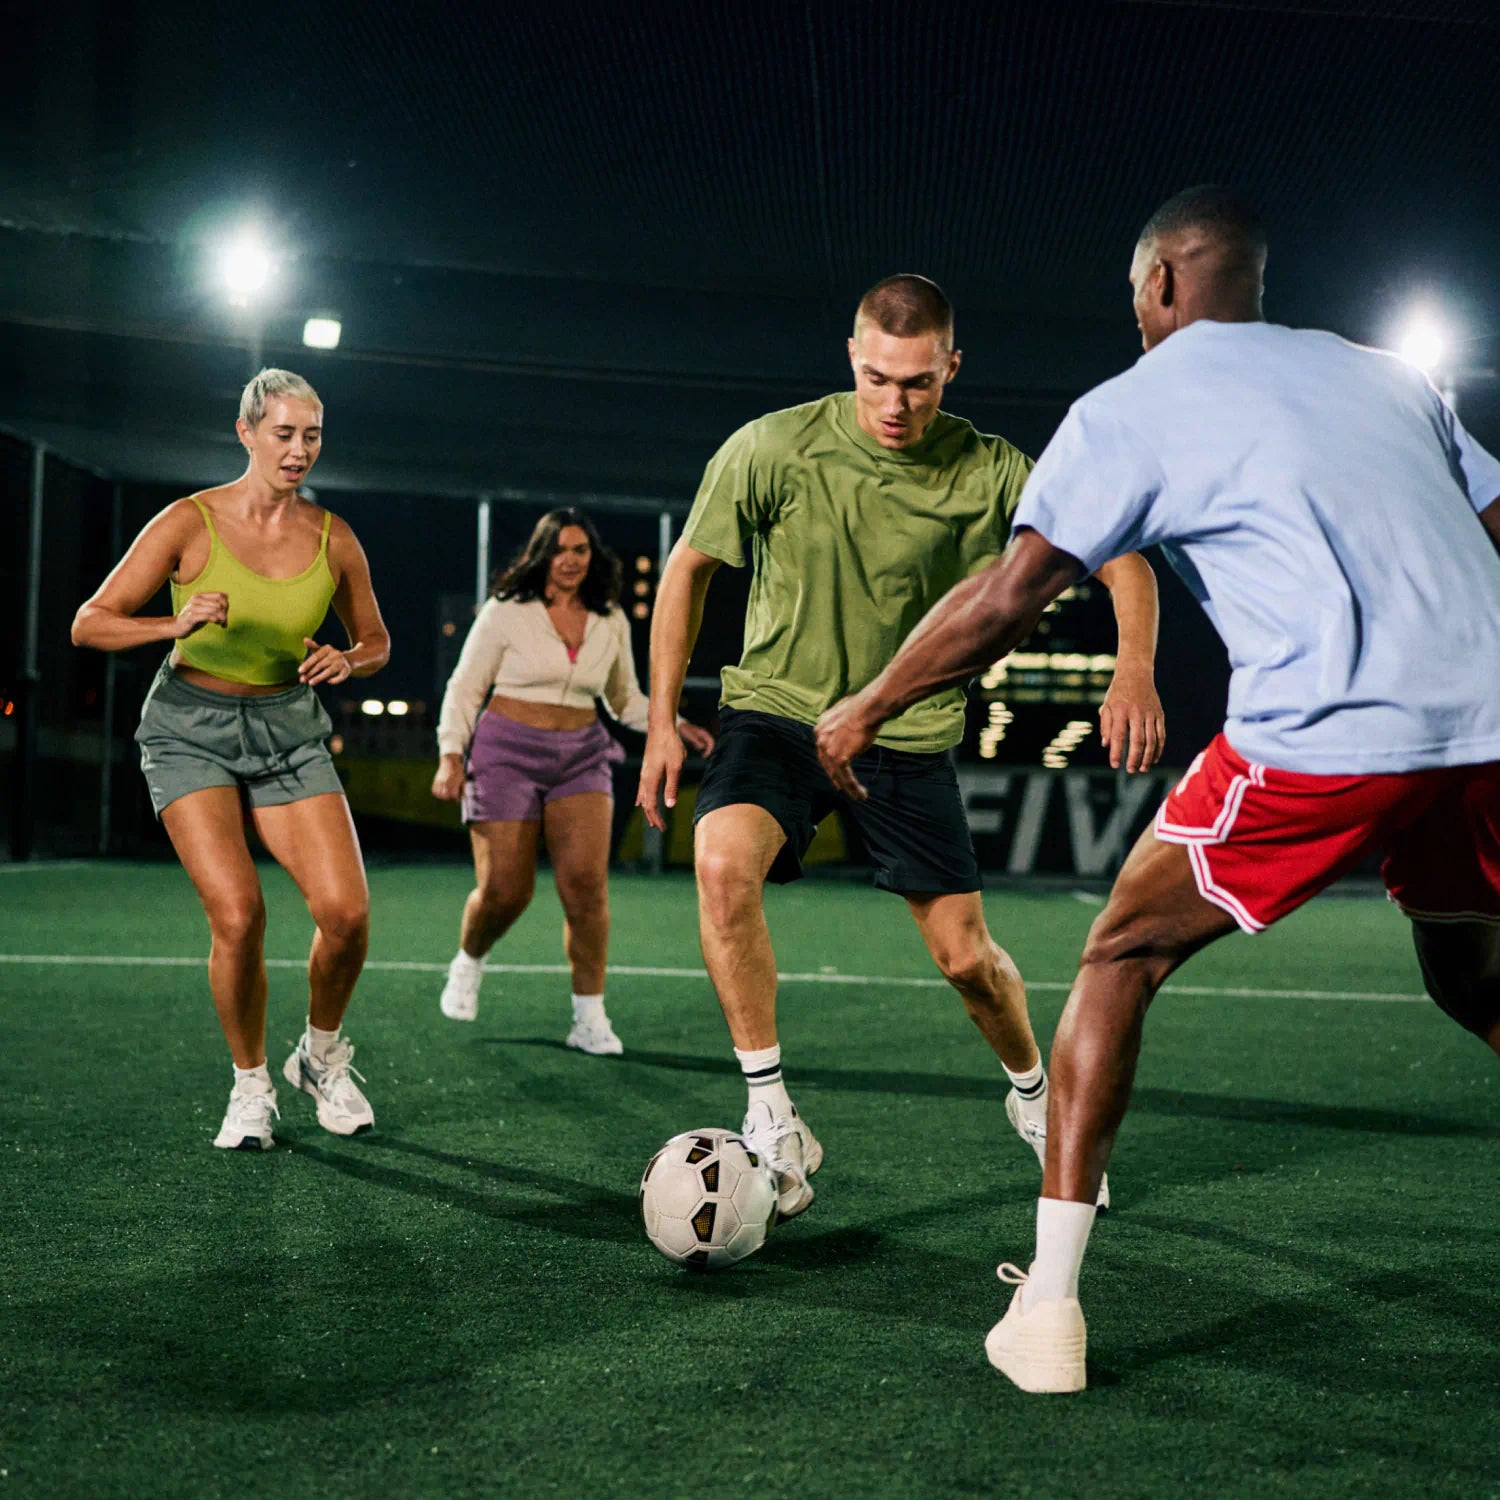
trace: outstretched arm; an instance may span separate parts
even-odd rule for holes
[[[1154,685],[1154,668],[1159,618],[1158,596],[1155,575],[1140,553],[1127,553],[1100,566],[1094,575],[1110,592],[1118,629],[1117,660],[1113,680],[1100,711],[1101,737],[1109,752],[1111,766],[1118,769],[1123,762],[1128,773],[1148,770],[1159,761],[1164,745],[1165,728],[1162,707]]]
[[[822,716],[817,727],[818,754],[826,771],[839,789],[861,800],[866,794],[850,770],[850,761],[872,744],[882,725],[912,704],[944,688],[965,682],[1014,649],[1031,632],[1047,605],[1076,580],[1081,568],[1077,558],[1056,548],[1033,529],[1020,531],[997,562],[954,588],[926,615],[885,670],[860,692],[840,702]]]
[[[636,800],[651,827],[665,831],[665,823],[658,799],[664,796],[667,808],[675,807],[684,750],[678,731],[678,710],[683,683],[701,623],[703,603],[708,584],[721,562],[679,540],[672,550],[658,586],[650,639],[650,678],[648,735]]]

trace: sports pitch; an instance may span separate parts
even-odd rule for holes
[[[568,1053],[558,908],[544,880],[532,910],[492,957],[525,971],[489,974],[475,1026],[444,1021],[435,1004],[468,880],[460,864],[374,867],[372,959],[347,1023],[378,1119],[373,1137],[339,1140],[316,1127],[310,1101],[282,1084],[279,1149],[264,1156],[210,1149],[231,1080],[202,972],[207,932],[185,876],[171,864],[16,867],[0,875],[0,1386],[0,1494],[116,1496],[840,1496],[1500,1496],[1500,1295],[1495,1275],[1500,1094],[1494,1057],[1423,1001],[1404,923],[1383,901],[1327,897],[1259,939],[1231,938],[1192,963],[1152,1012],[1134,1102],[1110,1167],[1117,1211],[1096,1225],[1081,1289],[1090,1330],[1089,1393],[1025,1398],[985,1364],[982,1336],[1006,1306],[995,1263],[1029,1255],[1038,1171],[1003,1117],[1004,1078],[952,994],[933,977],[900,901],[855,885],[803,883],[768,900],[782,970],[781,1029],[789,1087],[828,1151],[815,1205],[739,1268],[706,1277],[676,1270],[647,1245],[636,1212],[641,1167],[669,1134],[738,1122],[744,1099],[717,1007],[699,966],[691,885],[680,877],[615,879],[610,1011],[628,1050],[617,1060]],[[1065,892],[989,896],[991,924],[1027,977],[1044,1047],[1094,907]],[[267,867],[273,1074],[299,1031],[309,922],[289,882]]]

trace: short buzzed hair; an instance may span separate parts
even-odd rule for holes
[[[1246,194],[1234,188],[1213,183],[1189,188],[1175,195],[1160,206],[1146,223],[1138,239],[1138,246],[1148,246],[1159,240],[1195,230],[1217,241],[1232,260],[1241,261],[1257,270],[1263,268],[1267,253],[1267,237],[1264,222],[1258,210]]]
[[[242,393],[239,415],[252,428],[257,427],[264,416],[267,400],[273,398],[289,398],[303,400],[322,408],[322,402],[309,382],[295,373],[283,369],[267,367],[262,369],[247,383]]]
[[[868,322],[892,337],[913,337],[925,334],[939,334],[949,349],[953,346],[954,317],[952,304],[939,286],[928,278],[909,272],[885,278],[867,291],[861,299],[856,310],[854,330],[857,338],[861,324]]]

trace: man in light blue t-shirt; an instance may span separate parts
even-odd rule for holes
[[[1091,934],[1051,1054],[1052,1103],[1031,1273],[1000,1267],[1018,1293],[986,1342],[990,1361],[1025,1390],[1083,1389],[1085,1329],[1076,1291],[1098,1183],[1128,1101],[1146,1008],[1162,983],[1188,956],[1236,927],[1257,933],[1377,850],[1388,890],[1409,918],[1428,991],[1443,1009],[1500,1053],[1500,546],[1500,464],[1471,438],[1422,374],[1393,357],[1320,332],[1267,325],[1260,314],[1266,239],[1256,214],[1231,190],[1198,187],[1171,199],[1147,222],[1130,275],[1145,356],[1075,404],[1027,482],[1006,554],[931,610],[881,677],[822,716],[818,753],[837,786],[858,796],[850,765],[888,716],[918,698],[974,674],[1019,644],[1057,593],[1116,554],[1159,543],[1224,640],[1233,664],[1226,728],[1192,766],[1129,857]]]

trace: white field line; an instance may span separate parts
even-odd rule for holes
[[[11,862],[0,864],[0,875],[9,875],[83,868],[95,862],[85,859],[68,860]]]
[[[1162,993],[1198,997],[1313,1000],[1398,1003],[1428,1003],[1425,995],[1407,993],[1167,984]],[[204,956],[0,954],[0,965],[27,965],[121,967],[202,967],[207,963]],[[819,971],[779,973],[779,982],[894,988],[949,988],[942,978],[865,975]],[[707,982],[703,968],[610,965],[612,975],[659,978]],[[371,960],[365,964],[366,971],[446,974],[448,966],[446,962]],[[488,964],[485,972],[542,975],[567,975],[570,969],[562,964]],[[1027,981],[1027,989],[1039,991],[1068,991],[1072,981]],[[302,970],[307,966],[304,959],[267,959],[267,968]]]

